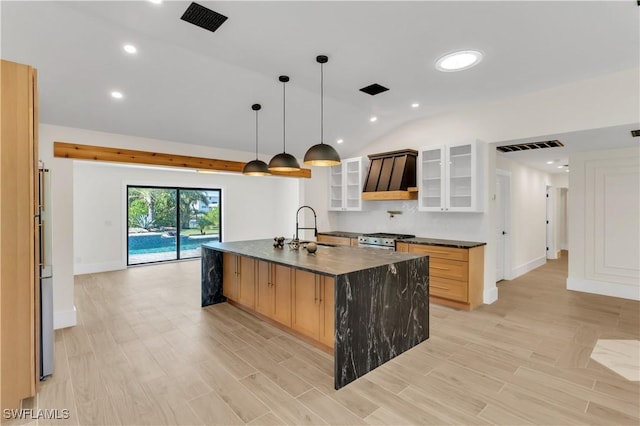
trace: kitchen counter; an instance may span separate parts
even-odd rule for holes
[[[440,239],[428,238],[416,237],[412,238],[399,240],[397,241],[400,242],[411,244],[430,245],[447,247],[458,248],[463,248],[467,249],[487,245],[483,242],[473,242],[453,240]]]
[[[391,250],[357,249],[347,246],[339,246],[331,247],[319,245],[316,254],[310,255],[304,249],[296,250],[289,249],[287,244],[281,249],[274,249],[272,240],[251,240],[249,241],[225,242],[212,242],[203,244],[203,247],[253,258],[329,276],[336,276],[392,264],[411,259],[421,257],[421,255],[395,252]]]
[[[318,235],[323,235],[339,237],[348,238],[357,238],[361,235],[363,235],[363,233],[352,232],[342,231],[336,231],[320,232],[319,230]]]
[[[334,282],[333,306],[334,320],[333,350],[334,356],[334,380],[336,389],[340,388],[423,341],[429,338],[429,256],[344,246],[331,247],[319,246],[316,255],[309,255],[303,250],[290,250],[287,245],[282,249],[273,248],[273,240],[256,240],[223,243],[217,242],[202,244],[202,307],[227,301],[223,294],[223,278],[234,271],[223,271],[223,257],[227,253],[330,277]],[[292,282],[292,294],[296,294],[294,287],[305,283]],[[296,297],[304,297],[302,288]],[[314,295],[314,290],[307,290],[308,294]]]

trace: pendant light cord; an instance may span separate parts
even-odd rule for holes
[[[256,149],[256,160],[258,160],[258,112],[256,109],[256,115],[255,120],[256,124],[255,129]]]
[[[324,97],[323,92],[323,68],[324,64],[322,62],[321,65],[321,140],[320,142],[322,145],[323,141],[323,117],[324,105],[323,101]]]
[[[287,152],[286,151],[286,82],[283,82],[283,153]]]

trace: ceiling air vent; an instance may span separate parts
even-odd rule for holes
[[[389,89],[379,84],[375,83],[360,89],[359,90],[372,96],[376,95],[389,90]]]
[[[640,129],[638,130],[632,130],[631,133],[632,137],[640,137]]]
[[[535,142],[520,144],[502,146],[498,146],[497,149],[502,152],[513,152],[547,148],[560,147],[564,146],[560,141],[556,140],[549,141]]]
[[[210,31],[215,32],[228,18],[223,15],[213,11],[205,7],[193,2],[186,10],[180,19]]]

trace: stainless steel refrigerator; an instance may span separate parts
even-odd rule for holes
[[[50,196],[50,172],[41,161],[39,168],[39,188],[38,195],[39,199],[37,216],[40,241],[39,265],[40,271],[40,366],[40,380],[44,380],[53,373],[54,365],[54,339],[53,312],[53,272],[51,262],[51,219]]]

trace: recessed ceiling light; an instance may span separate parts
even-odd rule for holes
[[[376,122],[377,121],[377,117],[373,116],[369,119],[371,123],[372,122]]]
[[[472,67],[476,65],[481,61],[483,56],[481,52],[474,50],[465,50],[447,54],[437,60],[436,65],[437,69],[444,72],[451,72],[464,70]]]
[[[570,170],[568,169],[564,170],[568,173]]]
[[[162,0],[149,0],[151,3],[156,4],[160,4],[164,1]]]
[[[117,91],[112,91],[111,94],[112,97],[116,99],[121,99],[123,98],[123,94],[121,92]]]
[[[552,159],[551,161],[547,161],[546,164],[553,164],[554,162]]]
[[[335,142],[338,144],[342,144],[344,141],[343,139],[339,139]]]
[[[124,51],[130,54],[134,54],[137,52],[137,48],[134,46],[130,44],[125,44],[123,47]]]
[[[418,103],[412,103],[411,106],[413,108],[417,108],[421,105]]]
[[[558,169],[561,169],[565,166],[559,165],[561,166],[557,166]]]

